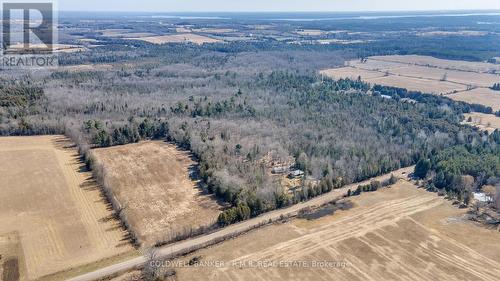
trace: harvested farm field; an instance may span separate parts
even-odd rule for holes
[[[420,91],[425,93],[436,94],[449,94],[460,91],[465,91],[467,87],[466,86],[455,83],[444,81],[433,80],[399,76],[395,75],[391,75],[383,77],[378,78],[364,79],[368,82],[372,84],[386,85],[394,87],[404,88],[413,91]]]
[[[430,67],[438,68],[448,70],[455,70],[472,72],[485,73],[489,73],[496,72],[500,73],[500,65],[483,62],[472,62],[466,61],[448,60],[435,58],[430,56],[410,55],[394,55],[390,56],[374,56],[369,59],[380,61],[391,62]]]
[[[181,150],[175,145],[159,141],[147,141],[140,143],[92,150],[98,162],[103,165],[107,179],[106,183],[124,210],[128,222],[141,243],[145,246],[150,246],[159,241],[171,240],[178,232],[214,224],[222,207],[210,196],[204,194],[197,186],[197,181],[191,179],[190,174],[196,173],[196,164],[189,153]]]
[[[500,110],[500,91],[495,91],[490,89],[482,88],[478,88],[468,91],[461,92],[447,96],[450,98],[459,101],[470,103],[480,104],[491,107],[495,111]]]
[[[323,70],[319,72],[334,79],[345,78],[356,79],[360,76],[366,83],[403,88],[413,91],[441,95],[449,95],[450,98],[461,101],[489,106],[496,110],[500,110],[500,94],[490,89],[494,84],[500,83],[500,66],[490,63],[443,60],[431,57],[410,55],[406,56],[375,56],[360,60],[355,60],[347,62],[345,67]]]
[[[451,70],[444,71],[438,68],[433,68],[421,66],[410,66],[406,67],[401,67],[389,70],[391,74],[407,77],[411,77],[423,79],[435,80],[441,82],[447,82],[478,87],[483,87],[488,88],[500,81],[500,76],[495,74],[479,73]]]
[[[384,76],[384,73],[379,72],[379,71],[359,69],[352,67],[343,67],[345,68],[341,68],[322,70],[320,73],[323,75],[336,79],[341,79],[345,78],[354,79],[358,79],[360,76],[362,80],[366,80],[374,78],[379,78]]]
[[[91,174],[86,171],[73,144],[63,136],[41,136],[37,137],[0,137],[0,172],[2,179],[0,198],[0,253],[0,270],[5,280],[36,280],[41,279],[58,280],[55,274],[76,270],[80,267],[107,259],[114,258],[134,251],[118,221],[113,218],[113,213],[105,202],[97,185],[92,179]]]
[[[199,29],[195,29],[191,30],[194,32],[207,33],[216,33],[214,34],[223,33],[229,33],[237,31],[235,29],[225,28],[201,28]]]
[[[402,180],[392,187],[350,198],[354,208],[310,219],[296,219],[262,228],[174,261],[168,265],[176,271],[176,280],[402,280],[453,280],[497,280],[500,275],[500,236],[497,231],[482,227],[464,218],[466,210],[457,208],[436,194],[418,188],[410,182]],[[187,266],[196,261],[199,266]]]
[[[183,34],[178,34],[158,36],[145,37],[131,38],[127,38],[130,39],[139,40],[155,44],[176,43],[184,43],[188,42],[196,44],[201,45],[205,43],[212,43],[223,42],[220,40],[211,38],[206,36],[190,33],[185,33]]]

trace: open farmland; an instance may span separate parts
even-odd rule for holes
[[[389,70],[390,74],[407,77],[411,77],[423,79],[434,80],[441,82],[451,82],[456,84],[469,85],[477,87],[482,87],[489,88],[500,80],[500,76],[495,74],[480,73],[451,70],[444,71],[438,68],[433,68],[421,66],[410,66],[406,67],[401,67]]]
[[[176,43],[184,43],[188,42],[196,44],[201,45],[205,43],[213,43],[222,42],[222,41],[205,36],[189,33],[182,34],[178,34],[158,36],[143,37],[135,38],[127,38],[130,39],[139,40],[155,44]]]
[[[90,173],[84,171],[77,152],[66,138],[61,136],[43,136],[39,137],[0,137],[0,172],[2,179],[0,198],[0,253],[0,269],[9,276],[19,275],[20,280],[33,280],[59,272],[77,268],[84,265],[119,255],[134,250],[125,239],[126,235],[105,203],[97,186],[91,179]]]
[[[495,111],[500,110],[500,91],[494,91],[490,89],[482,88],[479,88],[450,95],[449,94],[449,98],[460,101],[464,101],[464,102],[480,104],[491,107]]]
[[[428,56],[412,55],[395,55],[391,56],[374,56],[369,59],[380,61],[389,62],[393,62],[405,64],[422,66],[439,68],[449,70],[454,70],[474,72],[483,73],[489,73],[500,72],[500,65],[482,62],[474,62],[451,60],[440,59]]]
[[[191,30],[194,32],[207,33],[216,33],[214,34],[223,33],[229,33],[237,31],[235,29],[225,28],[201,28],[199,29],[195,29]]]
[[[329,69],[321,71],[321,74],[325,75],[334,79],[340,79],[345,78],[354,79],[358,79],[359,76],[363,80],[365,80],[384,77],[385,74],[378,71],[372,70],[359,69],[354,67],[345,67],[343,68]]]
[[[254,231],[235,239],[194,253],[180,260],[181,264],[186,264],[196,256],[201,264],[209,264],[207,266],[175,268],[177,280],[357,280],[398,280],[403,276],[408,280],[496,280],[500,273],[500,237],[497,232],[480,227],[462,218],[466,211],[455,207],[435,194],[424,191],[405,181],[401,181],[391,188],[353,198],[354,208],[311,220],[295,219],[285,224],[277,224]],[[220,266],[210,266],[210,262],[218,261]],[[339,262],[333,265],[319,262]]]
[[[466,91],[466,86],[450,82],[444,81],[433,80],[399,76],[395,75],[388,75],[388,76],[377,78],[366,79],[366,82],[373,84],[385,85],[407,89],[411,91],[420,91],[425,93],[438,94],[448,94],[453,93],[459,91]]]
[[[124,209],[128,221],[141,242],[148,246],[152,245],[161,240],[169,240],[174,235],[187,229],[208,225],[215,222],[221,207],[209,196],[203,194],[197,186],[197,182],[190,178],[190,174],[195,173],[197,163],[191,159],[189,153],[180,150],[174,145],[158,141],[151,141],[141,143],[93,150],[95,155],[100,163],[105,167],[105,172],[108,179],[107,184]]]
[[[500,68],[494,64],[478,62],[453,61],[437,59],[431,57],[411,55],[407,56],[380,56],[370,57],[363,60],[354,60],[346,63],[346,67],[322,70],[320,73],[335,79],[344,78],[356,78],[360,76],[367,83],[403,88],[413,91],[418,91],[426,93],[449,95],[450,98],[461,101],[489,106],[496,110],[500,110],[500,94],[488,88],[500,82]]]
[[[126,29],[108,29],[99,31],[104,37],[118,38],[122,38],[129,37],[127,38],[134,37],[143,37],[152,36],[156,35],[152,33],[140,32],[133,32],[132,30]]]

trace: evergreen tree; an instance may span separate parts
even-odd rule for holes
[[[415,177],[422,179],[426,177],[431,167],[431,162],[427,159],[420,159],[416,165],[414,173]]]

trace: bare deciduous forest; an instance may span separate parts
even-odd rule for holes
[[[359,80],[331,80],[318,74],[319,69],[340,66],[347,60],[373,54],[411,53],[416,51],[405,42],[397,41],[382,50],[380,42],[350,47],[332,46],[295,46],[269,41],[253,43],[233,43],[205,45],[183,44],[158,45],[121,39],[100,38],[98,34],[92,34],[103,42],[103,46],[82,52],[60,54],[60,68],[52,71],[4,73],[0,91],[0,135],[22,135],[64,133],[77,143],[90,168],[92,164],[90,149],[132,143],[145,139],[166,139],[192,151],[200,161],[200,173],[205,191],[214,193],[234,207],[223,214],[223,223],[237,221],[310,198],[346,184],[359,181],[417,163],[448,147],[473,143],[498,142],[497,136],[490,139],[483,133],[461,124],[463,114],[473,110],[492,114],[491,108],[458,102],[445,98],[366,84]],[[271,169],[290,160],[294,169],[305,172],[304,177],[318,184],[306,184],[290,193],[272,177]],[[491,50],[478,47],[473,51],[459,53],[458,45],[439,56],[459,58],[471,53],[478,55],[471,60],[491,54]],[[420,43],[430,48],[437,43],[423,37]],[[78,65],[93,64],[92,70],[78,69]],[[418,103],[402,102],[401,97],[417,99]],[[426,53],[424,46],[420,52]]]

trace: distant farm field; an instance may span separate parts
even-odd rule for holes
[[[126,253],[133,250],[126,239],[126,235],[101,196],[100,190],[93,180],[90,173],[86,172],[73,145],[64,136],[42,136],[38,137],[0,137],[0,173],[1,177],[0,208],[0,267],[0,271],[7,272],[9,277],[19,273],[20,280],[33,280],[62,271],[72,270],[81,266]]]
[[[194,32],[209,33],[229,33],[237,31],[235,29],[225,28],[201,28],[199,29],[195,29],[191,30]]]
[[[191,228],[208,225],[214,223],[222,207],[210,196],[206,195],[196,186],[197,182],[190,178],[190,173],[194,173],[197,163],[190,158],[190,154],[180,150],[174,145],[159,141],[155,141],[93,150],[94,154],[100,163],[104,165],[106,172],[107,184],[124,209],[127,219],[141,242],[148,246],[152,245],[161,240],[168,240],[176,233]]]
[[[366,80],[375,78],[379,78],[384,77],[385,74],[378,71],[372,70],[359,69],[354,67],[343,67],[345,68],[328,69],[321,72],[322,74],[335,79],[349,78],[350,79],[358,79],[360,76],[362,80]]]
[[[488,63],[444,60],[431,57],[410,55],[406,56],[376,56],[367,58],[363,60],[354,60],[346,63],[347,67],[323,70],[319,73],[335,79],[344,78],[355,79],[359,77],[367,83],[403,88],[413,91],[447,96],[455,100],[485,105],[491,107],[496,111],[500,109],[500,92],[489,89],[496,83],[500,83],[500,66]]]
[[[381,61],[390,62],[394,62],[406,64],[410,64],[429,67],[435,67],[448,70],[457,70],[474,72],[483,73],[487,73],[496,72],[500,73],[500,65],[482,62],[472,62],[464,61],[448,60],[440,59],[428,56],[410,55],[395,55],[391,56],[377,56],[371,57],[371,59]]]
[[[127,38],[130,39],[139,40],[155,44],[176,43],[182,43],[189,42],[200,45],[206,43],[212,43],[223,42],[220,40],[211,38],[206,36],[189,33],[182,34],[178,34],[158,36],[145,37],[131,38]]]
[[[481,104],[487,106],[492,107],[493,110],[496,111],[500,110],[500,91],[494,91],[490,89],[481,88],[477,88],[472,90],[449,95],[449,97],[455,100],[471,103]]]
[[[403,88],[407,89],[411,91],[420,91],[425,93],[438,94],[448,94],[453,93],[459,91],[466,91],[466,86],[450,82],[444,81],[432,80],[398,76],[394,75],[390,75],[385,77],[368,79],[366,81],[372,84],[386,85],[396,87]]]
[[[389,70],[391,74],[424,79],[436,80],[439,82],[447,82],[465,85],[469,85],[489,88],[500,80],[500,76],[495,74],[480,73],[451,70],[447,70],[443,71],[443,69],[420,66],[410,66],[406,67],[401,67]]]
[[[465,122],[464,123],[475,126],[483,130],[486,130],[491,133],[497,129],[500,130],[500,117],[490,114],[486,114],[473,112],[473,113],[464,114],[465,118]],[[468,121],[471,120],[471,122]]]
[[[104,36],[113,38],[136,37],[140,37],[152,36],[156,35],[152,33],[140,32],[133,32],[132,30],[128,29],[107,29],[103,30],[98,31]]]
[[[399,280],[403,277],[407,280],[497,280],[500,275],[500,237],[497,231],[484,228],[469,221],[462,216],[467,212],[453,206],[441,197],[423,190],[406,181],[401,181],[393,187],[351,198],[354,205],[352,209],[310,220],[299,219],[259,229],[237,238],[194,253],[179,260],[185,264],[196,258],[200,264],[209,266],[175,268],[177,280]]]

